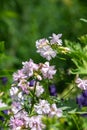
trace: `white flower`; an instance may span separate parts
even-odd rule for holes
[[[21,101],[21,104],[23,104],[24,100],[23,94],[24,93],[20,92],[18,94],[18,101]]]
[[[38,98],[44,91],[43,87],[39,85],[39,82],[37,82],[36,88],[36,92],[35,93]]]
[[[56,107],[56,104],[52,104],[51,107],[50,111],[49,116],[53,117],[54,116],[61,117],[62,115],[62,110]]]
[[[44,100],[40,100],[39,103],[40,104],[34,105],[35,112],[39,114],[48,114],[50,111],[50,103],[49,105],[48,101]]]
[[[76,81],[78,88],[82,89],[83,90],[87,90],[87,80],[82,80],[81,78],[77,78]]]
[[[16,95],[18,92],[19,91],[17,87],[11,87],[10,92],[10,94],[12,97]]]
[[[48,38],[51,38],[50,43],[53,44],[57,43],[58,45],[62,45],[62,40],[60,39],[62,35],[63,34],[57,34],[57,36],[54,32],[52,35],[53,36]]]
[[[41,69],[42,74],[44,77],[45,78],[52,79],[53,77],[54,74],[55,76],[56,71],[54,66],[49,66],[49,62],[45,62],[45,65],[44,63]]]

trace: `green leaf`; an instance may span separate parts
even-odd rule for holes
[[[5,106],[7,107],[2,107],[1,106],[0,111],[7,110],[11,109],[11,106]]]

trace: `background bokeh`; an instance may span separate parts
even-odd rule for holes
[[[38,0],[14,0],[16,1],[10,0],[0,0],[0,41],[4,41],[5,43],[6,53],[9,57],[5,64],[6,68],[8,66],[9,68],[14,67],[18,69],[21,65],[21,62],[27,60],[31,58],[35,60],[35,62],[43,61],[43,58],[42,58],[36,53],[35,42],[38,39],[52,35],[53,32],[57,34],[62,32],[63,36],[62,39],[65,39],[74,40],[78,37],[86,33],[87,29],[87,24],[81,21],[80,19],[83,18],[87,19],[87,1],[85,0]]]

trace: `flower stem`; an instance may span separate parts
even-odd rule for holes
[[[62,98],[62,99],[68,96],[74,88],[73,86]]]

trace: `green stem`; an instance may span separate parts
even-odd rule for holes
[[[74,88],[73,86],[62,98],[62,99],[69,95]]]
[[[34,90],[32,98],[33,98],[32,101],[32,103],[30,113],[31,114],[33,110],[33,108],[35,101],[35,93],[36,89],[37,81],[35,83]]]
[[[72,118],[77,128],[77,130],[80,130],[78,123],[75,117],[73,116],[75,115],[71,115]]]

